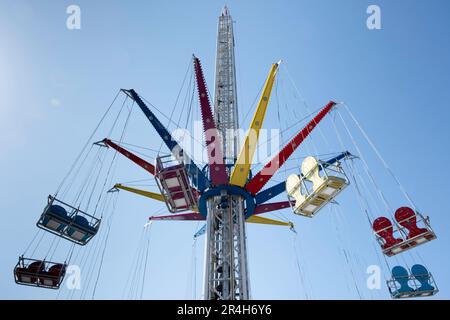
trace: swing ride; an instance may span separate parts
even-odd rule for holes
[[[50,195],[48,196],[48,204],[45,208],[43,213],[37,224],[38,227],[77,244],[84,245],[88,243],[90,239],[95,236],[100,226],[100,220],[82,211],[81,210],[61,201]]]
[[[206,221],[194,236],[195,240],[206,233],[204,298],[210,300],[250,299],[250,293],[247,262],[246,223],[262,224],[287,227],[295,232],[293,222],[267,218],[264,214],[290,208],[297,216],[313,218],[325,208],[337,205],[337,198],[352,185],[370,222],[374,237],[385,257],[394,257],[436,239],[428,217],[422,216],[373,144],[345,104],[331,101],[321,109],[298,122],[310,119],[258,172],[252,164],[271,97],[282,62],[273,63],[263,86],[251,123],[240,147],[237,135],[228,133],[239,129],[234,48],[233,22],[226,6],[219,18],[217,49],[215,98],[213,111],[200,60],[194,56],[192,60],[193,76],[198,95],[208,163],[203,167],[197,165],[154,112],[156,108],[133,89],[121,89],[53,196],[49,196],[45,207],[36,224],[39,229],[53,236],[50,248],[42,260],[21,256],[13,271],[16,284],[59,290],[76,246],[91,246],[90,242],[99,233],[104,215],[115,206],[117,191],[122,190],[165,203],[170,214],[150,216],[148,221]],[[304,157],[299,172],[290,175],[279,183],[272,179],[294,153],[326,118],[332,118],[342,150],[347,150],[337,129],[336,119],[340,118],[348,137],[355,147],[355,152],[343,151],[334,153],[332,158],[318,155]],[[410,205],[393,210],[371,173],[366,159],[363,155],[342,115],[342,109],[348,113],[404,194]],[[386,281],[391,297],[395,299],[434,296],[439,291],[431,273],[422,264],[415,264],[411,269],[400,266],[392,268],[392,277]],[[124,142],[124,132],[135,104],[140,109],[170,152],[164,155],[159,151],[152,164],[130,149],[132,145]],[[119,154],[143,169],[154,179],[159,192],[148,191],[113,181],[112,174]],[[393,218],[382,216],[374,219],[362,189],[365,180],[356,174],[355,165],[361,162],[368,181],[376,190],[381,200]],[[119,95],[125,99],[106,138],[94,143],[100,123],[104,122]],[[65,262],[50,262],[61,239],[68,241],[71,246]],[[123,110],[128,108],[129,112],[124,122],[124,127],[119,140],[112,140],[111,135]],[[286,201],[270,202],[274,198],[284,195]],[[82,169],[87,171],[86,178],[80,178]],[[92,164],[86,165],[92,157]]]

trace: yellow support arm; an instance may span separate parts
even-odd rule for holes
[[[244,187],[248,177],[251,165],[258,141],[259,137],[259,133],[263,123],[276,75],[280,62],[273,64],[267,77],[257,108],[255,112],[249,129],[245,137],[244,143],[239,154],[234,168],[231,174],[230,183],[237,186]]]
[[[138,189],[121,185],[122,184],[116,184],[114,187],[118,189],[124,190],[130,192],[146,197],[163,202],[165,202],[165,199],[163,195],[156,193],[148,191]]]
[[[164,196],[160,194],[135,188],[124,186],[120,184],[116,184],[114,187],[118,189],[124,190],[130,192],[143,196],[163,202],[165,202]],[[272,225],[293,227],[292,222],[285,222],[271,219],[262,217],[257,215],[254,215],[246,220],[246,222],[253,223]]]
[[[270,219],[255,215],[253,215],[247,219],[246,222],[253,223],[264,224],[282,226],[287,226],[293,228],[293,223],[291,222],[286,222]]]

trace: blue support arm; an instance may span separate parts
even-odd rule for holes
[[[345,151],[337,156],[331,159],[330,159],[323,164],[323,165],[325,168],[345,158],[349,158],[354,157],[349,151]],[[322,170],[321,166],[320,168],[319,166],[319,170]]]
[[[209,181],[205,175],[183,150],[179,144],[175,140],[169,132],[165,127],[139,96],[133,89],[128,90],[122,89],[122,91],[135,101],[145,115],[153,126],[163,141],[169,149],[175,158],[179,160],[183,160],[185,166],[188,174],[192,181],[195,187],[201,192],[203,192],[210,185]]]
[[[284,181],[260,192],[255,196],[256,205],[262,204],[284,192],[286,188],[285,183],[285,181]],[[337,162],[347,157],[351,157],[352,155],[350,152],[346,151],[337,156],[325,162],[323,165],[325,167],[332,165]],[[319,166],[319,171],[321,171],[323,166]]]
[[[206,223],[195,233],[194,238],[195,239],[196,239],[201,236],[205,234],[206,232],[206,225],[207,227]]]
[[[286,189],[285,181],[282,182],[277,184],[258,193],[255,197],[256,205],[258,205],[264,203],[269,200],[284,192]]]

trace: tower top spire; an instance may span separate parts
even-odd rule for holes
[[[227,6],[228,5],[225,5],[222,11],[222,16],[229,16],[229,10]]]

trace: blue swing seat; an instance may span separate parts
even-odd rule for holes
[[[76,215],[71,223],[65,232],[69,237],[77,241],[82,243],[86,243],[97,233],[98,229],[89,223],[88,219],[85,217],[80,215]]]
[[[397,266],[392,269],[392,279],[388,281],[388,287],[392,297],[394,299],[415,298],[432,296],[438,293],[438,289],[433,277],[423,265],[417,264],[411,268],[411,274],[409,274],[408,270],[401,266]]]
[[[69,218],[66,210],[62,206],[56,205],[50,205],[46,211],[45,209],[45,213],[42,217],[42,225],[52,230],[59,232],[63,230],[70,222],[70,218]]]
[[[82,211],[81,210],[59,200],[52,196],[48,196],[48,203],[37,223],[38,227],[56,235],[80,245],[85,245],[95,236],[99,229],[101,220]]]

